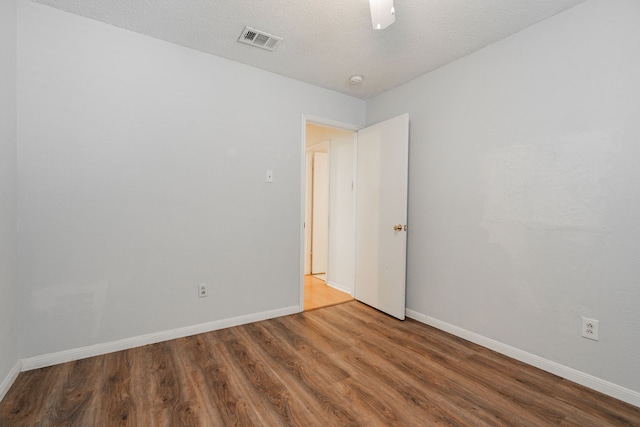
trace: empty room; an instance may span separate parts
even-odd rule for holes
[[[0,426],[437,425],[640,426],[640,0],[352,0],[348,1],[238,0],[0,0]],[[308,306],[310,280],[325,294],[339,294],[339,299]]]

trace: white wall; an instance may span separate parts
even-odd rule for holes
[[[16,4],[14,0],[0,1],[0,63],[0,386],[9,374],[19,360],[19,351],[16,325],[17,279],[16,267],[17,241],[17,196],[16,177],[17,172],[16,153]],[[4,391],[0,387],[0,399]]]
[[[18,134],[20,243],[19,247],[20,303],[23,358],[226,318],[299,305],[300,298],[301,116],[307,114],[363,126],[366,104],[360,100],[23,0],[18,5]],[[196,284],[209,283],[209,297],[196,299]],[[274,170],[274,184],[265,184],[265,170]]]
[[[367,102],[367,123],[374,123],[407,111],[411,121],[408,270],[407,308],[616,384],[640,393],[640,204],[640,2],[633,0],[604,1],[592,0]],[[600,319],[600,342],[590,341],[580,337],[581,315]]]

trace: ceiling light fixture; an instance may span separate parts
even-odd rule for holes
[[[394,7],[393,0],[369,0],[370,2],[371,17],[372,21],[372,26],[374,30],[380,30],[385,28],[389,26],[394,23],[395,19],[395,11]]]

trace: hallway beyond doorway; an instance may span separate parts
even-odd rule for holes
[[[328,286],[325,282],[311,275],[304,275],[304,311],[307,311],[342,303],[353,300],[353,297],[349,294]]]

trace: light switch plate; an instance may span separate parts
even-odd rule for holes
[[[266,182],[268,183],[272,183],[273,181],[273,171],[269,170],[267,170],[266,173]]]

